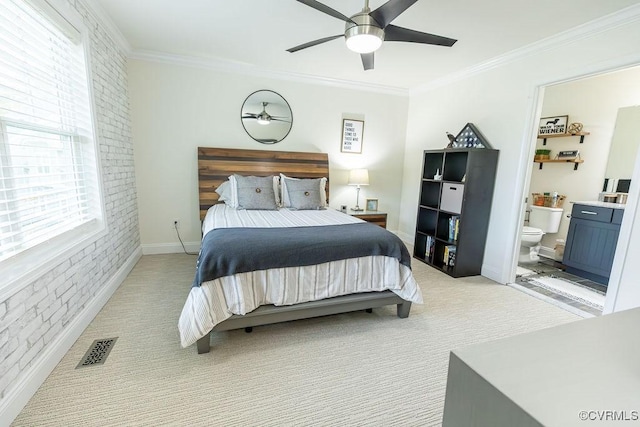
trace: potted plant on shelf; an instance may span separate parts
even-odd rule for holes
[[[545,149],[536,149],[534,159],[534,161],[545,160],[551,159],[550,158],[550,156],[551,150]]]

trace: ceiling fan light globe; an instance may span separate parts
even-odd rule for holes
[[[257,123],[261,125],[266,125],[270,124],[270,119],[262,117],[258,117],[257,119]]]
[[[383,40],[379,36],[372,34],[368,34],[358,34],[347,36],[346,41],[346,45],[350,50],[360,54],[373,52],[380,48]]]
[[[384,30],[378,24],[369,14],[367,7],[362,12],[352,16],[351,21],[345,24],[345,37],[347,48],[357,53],[364,54],[374,52],[381,46],[384,39]]]

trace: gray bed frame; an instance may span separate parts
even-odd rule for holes
[[[300,178],[310,178],[329,177],[328,157],[327,153],[307,153],[198,147],[198,154],[200,210],[202,220],[209,207],[219,202],[217,194],[214,190],[231,174],[236,173],[245,175],[268,176],[281,172],[288,176]],[[401,298],[391,291],[353,294],[286,306],[264,305],[245,315],[234,315],[218,324],[202,338],[197,341],[197,350],[199,354],[210,352],[211,333],[242,328],[250,332],[252,327],[282,322],[362,310],[369,311],[374,308],[397,304],[397,317],[408,318],[412,303]]]
[[[408,318],[411,306],[411,302],[402,299],[391,291],[382,291],[357,294],[353,294],[286,306],[264,305],[245,315],[234,315],[218,324],[206,335],[197,341],[197,350],[199,354],[210,352],[210,337],[212,332],[222,331],[245,328],[248,332],[252,327],[282,322],[363,310],[367,310],[388,305],[397,304],[397,316],[401,318]]]

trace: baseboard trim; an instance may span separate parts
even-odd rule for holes
[[[139,246],[128,258],[115,274],[87,305],[69,324],[54,341],[49,344],[43,351],[41,355],[25,373],[15,386],[10,390],[0,403],[0,427],[9,426],[22,410],[57,365],[125,279],[142,255],[142,251]]]
[[[399,232],[395,233],[405,244],[410,245],[412,246],[414,243],[414,236],[403,232],[397,231]]]
[[[539,255],[547,258],[554,259],[555,259],[555,249],[548,247],[541,246],[539,250]]]
[[[184,253],[184,250],[181,244],[173,243],[158,243],[154,244],[142,244],[141,246],[143,255],[167,254],[180,253]],[[197,254],[200,249],[200,242],[185,242],[185,247],[187,252]]]
[[[483,264],[481,268],[481,275],[500,284],[507,284],[508,280],[506,282],[503,277],[504,273],[503,269],[499,269],[493,268],[487,265],[488,264]]]

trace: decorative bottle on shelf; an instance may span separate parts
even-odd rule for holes
[[[437,171],[433,178],[435,180],[440,180],[442,179],[442,175],[440,173],[440,169],[437,169]]]

